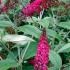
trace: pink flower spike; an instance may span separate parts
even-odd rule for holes
[[[2,2],[2,0],[0,0],[0,5]]]
[[[49,7],[48,2],[51,2],[48,0],[33,0],[35,1],[28,3],[30,4],[27,4],[25,8],[22,9],[22,13],[27,16],[33,16],[33,15],[35,12],[39,14],[43,8],[46,9]]]
[[[48,39],[46,35],[46,31],[47,30],[43,29],[43,32],[41,36],[40,37],[39,43],[38,44],[37,51],[34,61],[35,59],[34,68],[36,70],[48,70],[47,65],[49,61],[49,54],[50,48],[48,43]]]
[[[31,16],[35,13],[33,12],[37,12],[35,11],[39,8],[41,1],[42,0],[37,1],[39,0],[35,1],[32,1],[34,2],[27,4],[25,8],[22,9],[22,13],[26,15],[27,16]],[[39,11],[40,13],[40,10]]]
[[[4,5],[2,8],[2,12],[7,12],[7,7]]]

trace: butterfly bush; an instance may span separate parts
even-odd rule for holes
[[[2,1],[0,0],[0,5]]]
[[[49,58],[49,54],[50,48],[48,43],[48,39],[46,35],[46,31],[47,30],[43,29],[43,32],[41,36],[40,37],[39,43],[38,44],[37,51],[34,61],[35,62],[34,65],[34,69],[37,70],[48,70],[47,63],[48,65]]]
[[[2,0],[0,0],[0,8],[1,12],[7,12],[8,9],[5,4],[4,5]]]
[[[27,4],[25,7],[25,8],[22,9],[22,13],[26,15],[27,16],[31,16],[36,12],[39,14],[40,13],[42,9],[47,9],[50,5],[50,0],[36,0],[32,2]]]
[[[15,1],[11,0],[7,0],[5,4],[4,5],[3,0],[0,0],[0,7],[1,13],[4,12],[8,12],[8,10],[13,9],[14,9],[16,5],[18,2],[17,0],[16,1],[14,0]]]

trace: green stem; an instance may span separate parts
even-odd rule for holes
[[[29,41],[26,47],[22,56],[22,59],[21,59],[19,64],[21,64],[23,61],[25,55],[29,47],[30,43]]]
[[[21,49],[18,45],[17,49],[18,51],[19,62],[20,64],[21,58]],[[22,70],[22,63],[21,63],[18,68],[18,69]]]
[[[20,52],[20,50],[21,52],[20,47],[17,47],[18,52],[19,62],[21,59]]]

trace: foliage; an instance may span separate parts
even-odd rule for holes
[[[17,6],[11,8],[9,5],[8,11],[3,12],[1,11],[0,12],[1,13],[0,16],[0,70],[15,70],[13,69],[20,70],[34,70],[33,65],[32,66],[29,62],[30,59],[33,59],[36,53],[38,41],[39,41],[39,38],[41,34],[43,27],[45,27],[47,31],[49,46],[50,44],[50,51],[49,58],[48,69],[51,70],[70,70],[70,0],[52,0],[52,6],[45,10],[42,10],[40,14],[35,13],[34,15],[30,17],[26,17],[25,15],[21,13],[22,8],[26,6],[30,1],[30,0],[12,0],[12,4],[15,1],[15,5]],[[7,0],[3,0],[3,3],[6,3]],[[19,2],[16,2],[17,1]],[[1,10],[1,8],[0,9]]]

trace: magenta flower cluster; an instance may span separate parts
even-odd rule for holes
[[[48,8],[50,4],[50,0],[36,0],[32,2],[27,4],[25,7],[25,8],[22,9],[22,13],[26,15],[27,16],[31,16],[36,12],[39,14],[43,8],[46,9]]]
[[[40,40],[38,44],[37,51],[35,58],[35,60],[33,61],[35,61],[34,65],[34,69],[37,70],[48,70],[47,63],[48,65],[49,59],[49,54],[50,48],[48,42],[48,40],[46,36],[46,31],[47,30],[43,29],[43,32],[41,36],[40,35]]]

